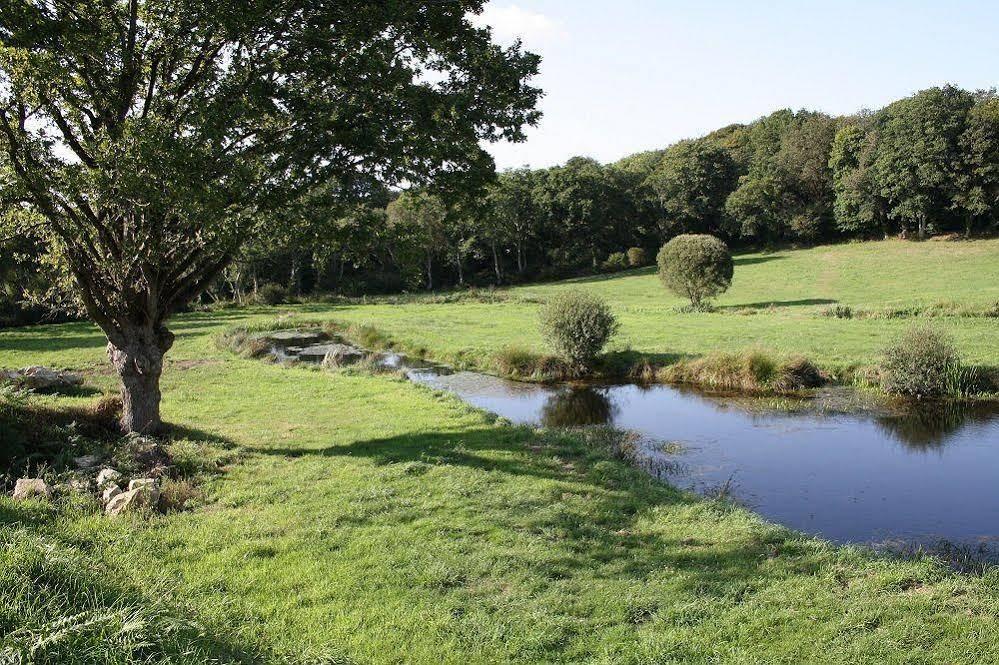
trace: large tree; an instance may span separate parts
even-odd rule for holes
[[[877,194],[871,171],[871,164],[874,157],[877,137],[874,131],[859,122],[846,125],[836,133],[830,152],[829,165],[832,172],[834,195],[834,217],[837,229],[842,233],[862,237],[873,237],[884,231],[885,211],[884,201]]]
[[[995,221],[999,203],[999,100],[994,91],[979,94],[981,98],[969,114],[965,131],[960,138],[961,160],[958,170],[958,182],[957,193],[953,200],[953,208],[964,215],[966,235],[970,236],[978,220]]]
[[[660,213],[657,225],[660,235],[659,241],[664,242],[678,234],[716,232],[720,226],[726,198],[735,188],[737,176],[735,165],[728,151],[707,140],[682,141],[670,147],[645,183],[654,192],[660,207]]]
[[[887,202],[889,215],[905,229],[914,228],[921,239],[926,236],[934,220],[944,218],[960,197],[962,184],[959,175],[962,168],[961,139],[967,127],[968,114],[976,102],[973,94],[952,86],[932,88],[893,103],[880,111],[876,117],[878,136],[876,156],[870,168],[878,194]]]
[[[590,158],[573,157],[564,164],[544,171],[535,186],[532,197],[542,219],[554,237],[549,239],[548,254],[556,266],[589,266],[596,268],[600,260],[612,251],[619,251],[630,244],[634,208],[628,199],[625,184],[619,172]]]
[[[160,427],[159,382],[164,355],[175,339],[165,324],[172,314],[199,294],[230,263],[243,242],[281,215],[274,214],[322,185],[347,198],[372,177],[389,183],[462,180],[490,173],[493,164],[480,145],[483,140],[522,139],[522,126],[536,120],[538,91],[525,83],[537,70],[539,60],[516,44],[506,50],[491,43],[489,30],[473,26],[468,15],[481,12],[483,0],[215,0],[7,0],[0,5],[0,146],[7,154],[13,175],[5,185],[4,204],[33,208],[44,217],[75,280],[88,313],[107,335],[109,358],[122,380],[125,430],[150,432]]]

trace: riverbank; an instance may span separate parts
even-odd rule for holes
[[[510,348],[491,353],[453,355],[397,341],[370,324],[353,325],[334,320],[302,319],[290,312],[275,319],[229,328],[216,337],[218,347],[248,357],[269,356],[273,345],[266,336],[275,331],[313,331],[324,339],[347,343],[367,353],[384,352],[399,353],[421,361],[432,362],[459,370],[474,371],[520,382],[549,384],[564,383],[636,383],[644,385],[663,384],[751,396],[808,396],[826,385],[855,388],[867,402],[889,402],[895,399],[884,394],[879,384],[878,366],[823,369],[801,356],[782,357],[756,347],[739,353],[713,352],[701,357],[679,358],[661,354],[646,354],[630,351],[601,354],[587,373],[581,374],[557,356]],[[989,367],[965,367],[960,393],[948,396],[944,401],[975,402],[989,404],[999,402],[999,370]]]
[[[615,455],[615,434],[540,430],[499,424],[452,398],[388,377],[331,373],[243,360],[212,348],[220,325],[203,321],[182,327],[173,361],[164,378],[164,416],[191,435],[224,442],[240,451],[240,462],[208,485],[205,507],[141,520],[109,520],[80,507],[0,502],[4,534],[2,593],[12,601],[0,615],[5,629],[22,629],[19,639],[48,633],[55,621],[81,615],[80,643],[122,644],[111,619],[133,610],[148,620],[132,634],[153,640],[137,652],[200,663],[203,656],[286,662],[516,662],[901,661],[917,654],[926,662],[989,660],[999,640],[995,570],[978,575],[956,574],[932,558],[899,561],[854,548],[841,548],[777,527],[725,501],[700,499],[656,482]],[[53,336],[32,338],[39,347],[56,343],[68,366],[87,367],[100,353],[74,332],[53,330]],[[45,397],[53,409],[96,398]]]

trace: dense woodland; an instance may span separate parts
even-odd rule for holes
[[[289,209],[282,233],[253,241],[203,298],[246,302],[264,284],[278,284],[294,296],[325,291],[354,295],[508,283],[625,267],[624,250],[641,247],[650,261],[658,247],[678,233],[712,233],[735,247],[804,244],[895,235],[916,239],[939,233],[994,234],[999,222],[999,96],[993,91],[971,92],[948,86],[928,89],[876,111],[836,118],[819,112],[780,110],[748,124],[730,125],[701,137],[604,165],[582,156],[550,169],[509,169],[483,188],[431,189],[401,192],[373,187],[364,203],[336,209],[320,198]],[[46,236],[23,233],[23,223],[17,233],[0,234],[0,323],[17,323],[73,312],[74,305],[63,269],[47,250]]]

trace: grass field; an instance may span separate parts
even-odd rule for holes
[[[999,303],[999,240],[967,242],[929,242],[920,244],[891,241],[852,244],[737,256],[733,286],[717,300],[718,312],[706,314],[680,314],[675,311],[684,303],[664,290],[652,268],[538,286],[511,288],[512,302],[494,303],[360,306],[336,310],[336,319],[374,325],[395,339],[448,356],[463,355],[474,360],[510,344],[542,351],[536,320],[537,304],[516,299],[537,300],[565,288],[585,289],[605,296],[622,322],[622,329],[612,348],[629,348],[643,353],[691,355],[758,347],[784,354],[799,353],[827,367],[870,364],[886,344],[913,322],[912,318],[867,318],[839,319],[821,315],[825,309],[838,304],[873,313],[943,304],[985,310]],[[999,317],[935,317],[931,323],[950,333],[967,363],[999,367]],[[325,316],[324,307],[313,307],[315,315]]]
[[[456,401],[394,378],[289,368],[239,358],[215,348],[214,336],[228,326],[274,319],[275,310],[263,308],[181,316],[163,380],[165,418],[187,437],[237,449],[239,461],[207,485],[207,504],[199,509],[140,519],[105,519],[94,502],[68,499],[54,506],[0,499],[0,628],[2,647],[33,645],[52,662],[93,662],[93,654],[118,653],[118,662],[203,662],[208,658],[248,662],[439,663],[459,662],[746,663],[982,663],[999,661],[999,569],[957,574],[933,559],[897,560],[796,535],[723,501],[697,498],[653,482],[613,454],[614,433],[539,431],[502,425]],[[696,353],[757,343],[845,363],[866,361],[903,320],[832,320],[817,315],[827,300],[872,308],[951,301],[984,306],[998,298],[999,241],[975,243],[870,244],[740,257],[733,288],[718,305],[746,307],[773,301],[784,303],[755,314],[679,315],[648,271],[579,283],[606,293],[624,322],[623,343],[641,350]],[[512,301],[441,305],[295,306],[296,315],[372,322],[397,337],[447,352],[493,350],[497,344],[536,345],[534,302]],[[103,358],[104,339],[88,324],[71,324],[0,332],[0,367],[44,364],[88,370],[88,383],[104,390],[114,385]],[[996,319],[947,317],[933,320],[950,330],[968,359],[997,365]],[[55,410],[90,402],[92,397],[36,397]],[[516,288],[514,297],[538,298],[561,285]],[[877,277],[874,268],[887,263],[899,269]],[[131,614],[139,607],[154,607],[159,614]]]

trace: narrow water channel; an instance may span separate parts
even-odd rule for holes
[[[784,409],[773,410],[773,401],[707,395],[670,386],[607,385],[579,387],[526,384],[470,372],[447,373],[431,368],[408,370],[413,382],[452,392],[465,401],[516,423],[555,426],[606,424],[636,432],[641,438],[639,460],[650,472],[679,487],[710,494],[723,487],[729,495],[772,521],[841,543],[858,543],[900,549],[949,543],[991,560],[999,551],[999,407],[947,408],[925,404],[895,412],[828,412],[819,400],[783,404]]]

